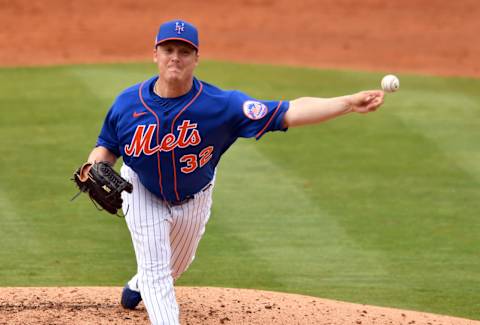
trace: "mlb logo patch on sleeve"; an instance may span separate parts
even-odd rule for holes
[[[243,107],[244,114],[250,119],[254,120],[258,120],[264,117],[268,112],[268,107],[264,104],[260,102],[256,101],[249,100],[244,102]]]

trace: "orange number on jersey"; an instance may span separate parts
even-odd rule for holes
[[[214,148],[213,146],[209,146],[205,148],[199,153],[198,157],[194,154],[187,154],[183,156],[180,158],[180,162],[181,162],[188,164],[180,169],[184,173],[190,173],[197,169],[198,167],[202,167],[211,159],[213,150]],[[200,164],[198,164],[198,159],[200,159]]]
[[[198,166],[197,160],[197,156],[193,154],[189,154],[185,155],[180,158],[180,162],[184,162],[188,165],[186,166],[181,168],[181,171],[184,173],[190,173],[194,171]]]
[[[213,150],[213,146],[209,146],[202,150],[199,155],[200,159],[200,167],[202,167],[211,159]]]

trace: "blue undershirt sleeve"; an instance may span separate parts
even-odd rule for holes
[[[115,116],[113,112],[113,106],[107,114],[102,127],[101,131],[97,140],[96,147],[101,146],[106,148],[118,157],[120,156],[119,145],[116,129],[116,120]]]

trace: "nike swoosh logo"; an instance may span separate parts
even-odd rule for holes
[[[136,118],[140,117],[141,116],[147,114],[147,112],[142,112],[138,113],[134,111],[133,113],[133,117]]]

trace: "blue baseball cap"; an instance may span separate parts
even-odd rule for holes
[[[161,43],[167,41],[172,40],[176,40],[185,42],[191,45],[198,51],[199,45],[197,28],[193,25],[185,21],[181,20],[174,20],[163,23],[160,27],[155,41],[155,47]]]

